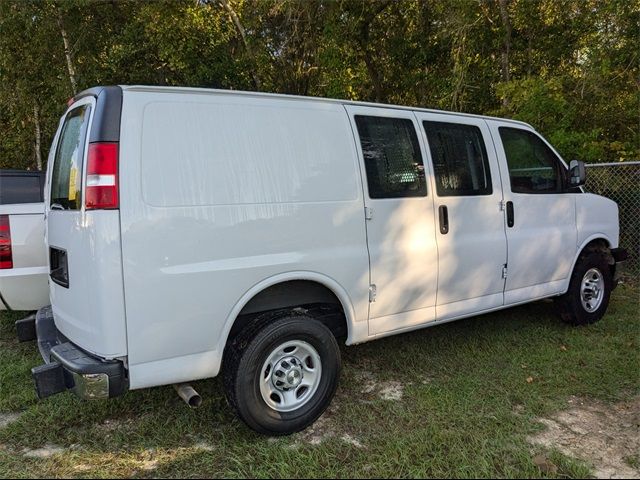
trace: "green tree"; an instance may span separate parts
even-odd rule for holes
[[[565,157],[608,161],[640,158],[640,73],[639,68],[640,4],[623,0],[506,0],[484,1],[454,0],[166,0],[151,1],[117,0],[48,0],[37,2],[4,0],[0,8],[0,167],[35,168],[46,162],[47,150],[67,100],[74,92],[99,84],[181,85],[267,91],[393,103],[511,117],[530,122],[551,140]]]

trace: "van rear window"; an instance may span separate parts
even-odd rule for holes
[[[80,209],[81,201],[82,168],[84,155],[84,149],[90,111],[90,105],[83,105],[69,112],[63,125],[54,160],[51,187],[50,203],[52,207],[74,210]]]

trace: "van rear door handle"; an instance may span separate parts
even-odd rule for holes
[[[510,228],[514,226],[514,206],[512,201],[508,201],[506,204],[507,220],[507,226]]]
[[[447,207],[443,205],[442,204],[439,208],[439,219],[440,233],[443,234],[447,234],[449,230],[448,211]]]

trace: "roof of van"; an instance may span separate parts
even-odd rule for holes
[[[121,85],[122,90],[135,91],[177,93],[202,94],[214,94],[237,95],[250,97],[269,98],[330,103],[336,103],[347,105],[364,106],[382,108],[388,108],[435,113],[478,118],[499,120],[533,128],[530,124],[516,120],[504,118],[473,114],[405,106],[390,104],[385,104],[318,97],[270,93],[234,90],[227,90],[189,87],[150,86],[138,85]]]

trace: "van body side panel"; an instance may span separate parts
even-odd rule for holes
[[[226,340],[225,327],[239,300],[255,285],[285,272],[314,272],[336,281],[348,293],[357,322],[367,322],[369,277],[363,200],[353,137],[342,105],[225,95],[157,94],[125,90],[120,149],[120,182],[122,243],[131,389],[216,376]]]
[[[617,248],[619,240],[619,219],[618,206],[613,200],[597,195],[589,193],[585,193],[576,196],[576,216],[577,232],[578,238],[577,243],[578,247],[583,246],[585,242],[591,238],[605,238],[609,240],[611,248]]]

